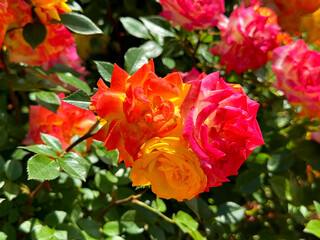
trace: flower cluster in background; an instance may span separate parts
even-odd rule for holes
[[[163,78],[158,77],[154,72],[153,62],[151,61],[131,76],[115,64],[111,80],[111,88],[107,87],[101,79],[98,84],[99,90],[91,99],[94,111],[102,118],[109,122],[94,136],[98,140],[103,141],[108,150],[118,149],[120,154],[120,161],[124,160],[127,167],[132,165],[131,176],[134,186],[145,185],[151,185],[152,191],[162,198],[174,198],[180,201],[184,199],[191,199],[210,187],[219,186],[223,182],[228,181],[227,177],[236,174],[239,168],[255,147],[263,144],[262,136],[256,119],[256,115],[259,104],[249,99],[239,85],[229,85],[220,77],[218,72],[205,76],[199,77],[185,84],[178,73],[172,73]]]

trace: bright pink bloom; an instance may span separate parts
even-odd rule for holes
[[[278,78],[274,86],[283,92],[288,100],[293,105],[302,105],[302,110],[301,115],[304,115],[312,117],[320,116],[320,55],[318,52],[309,50],[306,44],[302,40],[298,40],[295,42],[275,49],[272,56],[272,68]]]
[[[77,135],[81,136],[85,134],[96,121],[94,113],[88,110],[85,110],[70,104],[62,102],[56,114],[39,105],[30,106],[29,126],[30,126],[29,132],[25,139],[24,138],[23,144],[27,145],[36,144],[43,144],[40,133],[45,133],[55,137],[59,139],[62,145],[63,149],[65,149],[71,144],[71,140],[73,136]],[[60,94],[59,97],[63,98],[65,94]],[[88,144],[93,139],[87,140]]]
[[[244,92],[240,85],[227,84],[222,78],[219,78],[219,72],[211,74],[199,81],[193,81],[189,92],[182,105],[181,112],[184,123],[184,137],[189,143],[191,148],[198,157],[202,167],[207,176],[208,180],[207,188],[221,185],[223,181],[228,181],[227,177],[236,174],[239,168],[256,146],[264,144],[261,132],[256,119],[256,115],[259,104],[249,99]]]
[[[265,64],[268,60],[268,55],[270,51],[279,46],[277,39],[280,28],[270,20],[269,22],[269,16],[265,16],[266,9],[259,9],[259,2],[257,5],[246,8],[242,3],[240,7],[236,6],[231,14],[229,19],[222,14],[218,26],[221,31],[221,41],[214,47],[210,51],[214,54],[221,56],[221,65],[226,65],[226,72],[230,72],[232,70],[239,74],[248,71],[248,69],[257,69]]]
[[[159,14],[164,17],[168,20],[173,22],[173,26],[177,26],[176,25],[185,27],[188,30],[202,29],[216,26],[218,22],[217,17],[225,11],[224,4],[224,0],[159,0],[164,10]]]

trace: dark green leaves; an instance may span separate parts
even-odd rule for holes
[[[111,82],[111,78],[113,70],[113,67],[114,65],[108,62],[96,61],[94,61],[97,66],[98,70],[102,77],[106,82]]]
[[[120,20],[123,26],[128,33],[138,38],[141,38],[148,39],[151,37],[149,33],[147,28],[139,21],[130,17],[121,17]]]
[[[61,21],[61,23],[71,30],[72,31],[76,33],[87,35],[94,34],[101,34],[103,33],[90,19],[83,15],[73,12],[71,13],[65,13],[60,15]]]
[[[46,37],[47,33],[46,27],[39,21],[37,21],[33,23],[27,23],[23,28],[23,36],[26,42],[34,49],[44,41]]]
[[[36,100],[40,105],[53,112],[56,113],[60,105],[60,100],[58,96],[53,92],[43,91],[35,92]]]
[[[49,158],[39,154],[37,154],[30,158],[28,162],[28,179],[50,180],[54,179],[58,177],[60,173],[60,168],[57,162]]]
[[[79,90],[72,94],[71,94],[61,100],[65,102],[87,110],[91,102],[90,100],[90,96],[88,96],[83,90]]]
[[[124,57],[125,61],[125,69],[130,75],[134,74],[137,70],[145,64],[148,63],[148,59],[143,49],[137,48],[130,48],[126,53]]]
[[[85,93],[90,94],[91,90],[87,83],[76,77],[69,73],[57,73],[57,75],[61,81],[70,85],[80,90],[83,90]]]
[[[66,172],[72,176],[76,177],[84,181],[85,181],[86,177],[87,168],[87,164],[84,158],[80,157],[78,154],[71,152],[69,152],[65,154],[64,155],[62,158],[58,158],[57,161],[60,167]]]
[[[240,221],[244,215],[245,211],[245,209],[236,203],[232,202],[228,202],[219,206],[216,216],[216,220],[222,223],[228,224],[229,223],[236,223]]]

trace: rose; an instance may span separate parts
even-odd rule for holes
[[[320,55],[318,52],[309,50],[306,44],[301,39],[291,44],[277,48],[273,51],[272,60],[272,68],[276,75],[277,79],[273,86],[284,92],[285,96],[292,105],[302,105],[302,110],[301,115],[304,115],[312,117],[320,116]]]
[[[134,186],[146,185],[150,185],[153,192],[159,197],[167,199],[173,198],[179,201],[183,201],[185,198],[189,200],[203,192],[206,186],[206,176],[201,168],[197,157],[187,146],[182,138],[176,137],[170,137],[160,138],[156,137],[149,140],[143,145],[139,154],[139,158],[133,163],[130,175]]]
[[[189,72],[184,72],[186,73],[179,72],[182,79],[184,83],[187,83],[195,80],[199,80],[205,77],[206,75],[206,73],[201,73],[200,75],[200,73],[197,69],[193,67]]]
[[[40,133],[45,133],[55,137],[59,139],[64,150],[71,144],[71,139],[76,135],[84,135],[96,121],[94,113],[88,110],[82,109],[73,105],[66,103],[62,101],[60,106],[57,111],[57,113],[54,113],[43,107],[39,105],[35,106],[30,106],[29,125],[29,131],[26,137],[23,142],[25,145],[38,144],[43,144]],[[63,98],[65,94],[59,94],[59,98]],[[86,144],[89,144],[93,139],[88,139]]]
[[[191,82],[191,87],[187,96],[182,105],[181,111],[184,124],[183,134],[185,139],[190,145],[190,147],[199,158],[201,165],[207,176],[208,180],[207,188],[221,185],[225,181],[229,175],[234,175],[242,164],[253,150],[256,147],[264,143],[262,137],[256,118],[256,114],[259,106],[259,104],[249,99],[239,85],[226,84],[223,79],[219,78],[219,71],[207,76],[201,80]]]
[[[212,54],[220,55],[221,57],[220,65],[226,65],[226,72],[234,71],[239,74],[248,71],[248,69],[257,69],[264,65],[268,60],[268,56],[271,50],[279,46],[279,42],[277,40],[280,28],[275,24],[273,19],[275,16],[269,8],[268,12],[266,8],[260,9],[259,2],[256,5],[245,8],[244,4],[240,4],[240,8],[236,6],[231,14],[229,19],[222,15],[219,22],[218,27],[221,31],[221,42],[220,42],[210,50]]]
[[[67,0],[31,0],[32,3],[35,8],[35,11],[42,22],[45,23],[49,20],[54,19],[58,21],[61,21],[59,14],[68,12],[72,12],[71,11],[70,7],[66,4]]]
[[[105,85],[101,79],[98,83],[98,91],[91,99],[92,107],[101,118],[107,120],[107,124],[94,136],[98,140],[103,141],[108,150],[118,149],[120,154],[120,159],[125,161],[126,166],[131,166],[137,155],[141,147],[145,142],[154,137],[163,137],[176,127],[178,118],[180,117],[179,108],[183,100],[189,89],[189,85],[184,85],[180,76],[178,73],[169,74],[163,78],[158,77],[154,72],[154,66],[152,61],[142,66],[136,73],[131,76],[115,64],[112,75],[110,88]]]
[[[164,10],[159,14],[167,19],[167,20],[172,21],[174,26],[176,25],[185,27],[187,30],[202,29],[216,26],[217,22],[218,22],[217,17],[225,11],[224,4],[224,0],[159,0]]]

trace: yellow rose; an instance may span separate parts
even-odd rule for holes
[[[145,185],[151,185],[151,189],[158,197],[168,199],[173,198],[179,201],[183,201],[185,198],[189,200],[203,192],[207,184],[207,179],[200,165],[200,163],[196,155],[185,145],[184,140],[177,137],[168,137],[162,138],[156,137],[146,142],[141,148],[140,156],[133,164],[130,176],[134,186]]]

